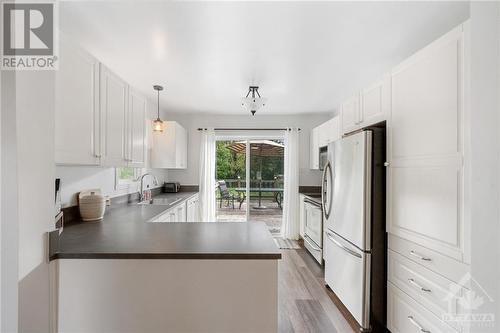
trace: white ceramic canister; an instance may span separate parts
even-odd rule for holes
[[[97,221],[102,219],[104,215],[105,211],[106,203],[106,198],[102,195],[100,189],[94,190],[88,190],[80,192],[79,197],[79,209],[81,217],[83,221]]]

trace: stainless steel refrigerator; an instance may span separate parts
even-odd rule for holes
[[[385,128],[373,128],[344,137],[328,146],[328,160],[323,173],[322,195],[325,226],[324,237],[325,281],[358,323],[363,331],[384,331],[386,326],[386,249],[387,239],[385,231]]]

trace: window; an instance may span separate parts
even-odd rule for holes
[[[124,189],[129,188],[129,187],[137,182],[137,178],[139,177],[141,173],[141,169],[139,168],[125,167],[118,167],[120,168],[115,168],[115,189]]]

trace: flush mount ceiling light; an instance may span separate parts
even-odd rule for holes
[[[255,115],[256,111],[258,110],[265,105],[267,99],[261,97],[258,91],[259,87],[257,86],[250,86],[247,94],[245,98],[242,99],[242,106],[251,112],[252,115]]]
[[[157,91],[158,100],[157,101],[157,118],[153,123],[153,131],[156,132],[163,132],[164,128],[164,124],[162,120],[160,119],[159,114],[160,109],[159,107],[160,103],[159,98],[160,91],[164,90],[163,89],[163,87],[159,85],[155,85],[154,84],[153,89]]]

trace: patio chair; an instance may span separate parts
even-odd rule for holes
[[[222,204],[223,200],[227,200],[227,206],[229,206],[229,203],[232,202],[232,209],[235,209],[234,203],[235,199],[236,199],[234,195],[230,193],[225,182],[226,181],[218,181],[218,185],[220,197],[220,208],[222,208]]]

